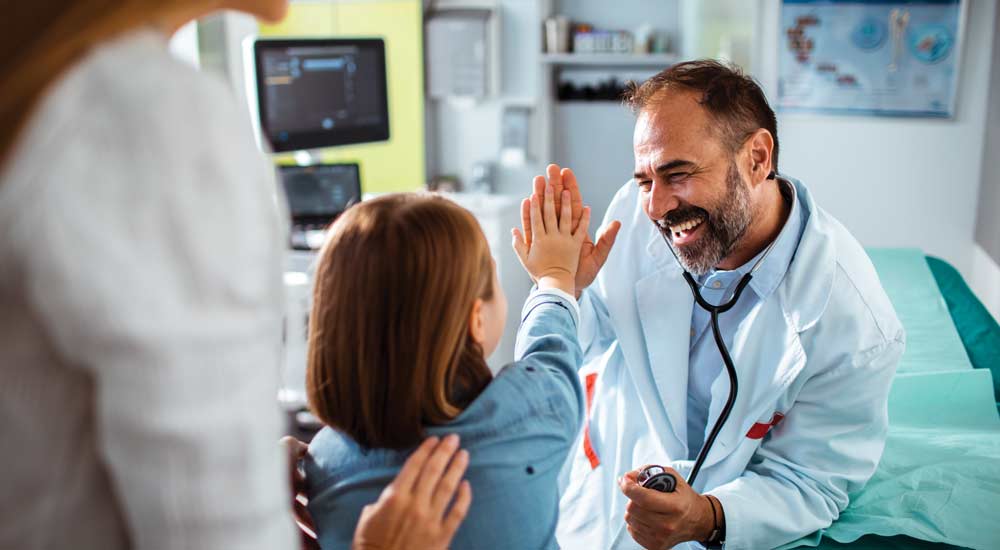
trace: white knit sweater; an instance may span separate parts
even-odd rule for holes
[[[34,549],[197,548],[279,549],[296,546],[290,512],[285,461],[277,443],[282,420],[276,403],[283,299],[281,277],[282,231],[272,169],[255,147],[247,117],[225,85],[170,58],[162,35],[146,30],[117,39],[89,54],[50,89],[0,173],[0,548]]]

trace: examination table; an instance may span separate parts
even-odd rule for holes
[[[832,526],[782,547],[817,547],[821,549],[924,549],[959,548],[1000,549],[1000,418],[997,403],[1000,399],[1000,328],[950,265],[913,249],[868,249],[885,289],[907,331],[907,345],[889,396],[890,429],[885,451],[878,469],[864,489],[851,496],[851,503]]]

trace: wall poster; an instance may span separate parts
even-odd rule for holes
[[[778,108],[783,111],[838,113],[882,116],[951,117],[954,111],[964,17],[963,0],[922,0],[900,1],[856,0],[783,0],[779,44]]]

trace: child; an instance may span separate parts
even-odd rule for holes
[[[521,239],[518,253],[537,286],[524,305],[515,361],[493,378],[485,362],[500,340],[507,307],[486,240],[472,214],[442,197],[400,194],[382,197],[353,206],[337,220],[321,253],[310,323],[307,391],[312,411],[327,425],[312,441],[305,464],[310,510],[322,548],[348,548],[362,508],[376,500],[416,445],[426,436],[459,435],[463,449],[453,460],[469,464],[457,501],[474,495],[467,517],[452,541],[452,548],[556,548],[555,531],[558,515],[557,475],[580,429],[584,399],[576,371],[582,359],[577,337],[578,307],[573,297],[575,272],[591,214],[586,208],[575,233],[571,229],[569,192],[564,192],[561,221],[557,221],[552,188],[548,186],[543,204],[531,199],[531,246]]]

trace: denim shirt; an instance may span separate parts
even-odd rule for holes
[[[583,393],[577,374],[582,358],[577,332],[579,311],[576,302],[563,292],[543,290],[533,292],[525,303],[515,349],[515,362],[504,367],[480,394],[456,419],[446,425],[425,427],[428,435],[443,436],[454,432],[461,437],[461,446],[471,454],[466,476],[472,487],[472,505],[450,548],[456,549],[492,549],[499,548],[540,549],[557,548],[555,537],[559,500],[557,477],[582,424]],[[308,487],[309,509],[317,528],[320,545],[325,549],[349,548],[362,507],[375,501],[385,486],[392,481],[413,449],[403,451],[363,448],[338,431],[325,426],[313,439],[304,462]]]

